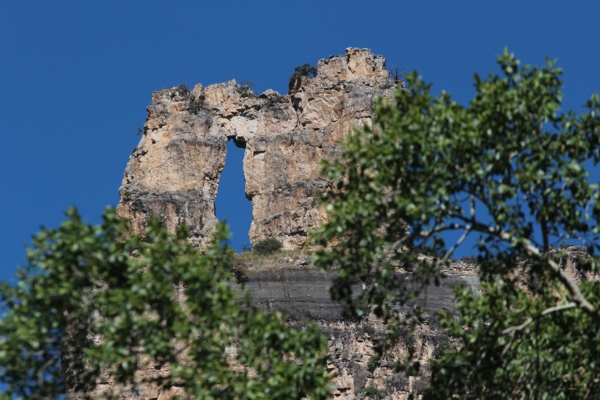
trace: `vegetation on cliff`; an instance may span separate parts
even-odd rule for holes
[[[414,73],[407,76],[409,90],[399,90],[392,99],[379,100],[373,125],[354,132],[345,140],[340,161],[325,163],[324,173],[335,186],[324,198],[330,219],[318,230],[313,243],[323,246],[314,258],[317,266],[338,270],[331,297],[347,302],[349,313],[359,315],[370,309],[390,323],[377,351],[384,353],[401,340],[413,356],[415,339],[411,327],[424,320],[422,310],[397,307],[440,279],[456,249],[470,236],[477,235],[477,261],[480,265],[481,296],[466,289],[456,291],[458,314],[443,314],[443,324],[452,336],[432,353],[431,382],[426,398],[599,398],[600,290],[595,254],[600,248],[600,187],[591,183],[587,170],[600,161],[600,103],[596,94],[586,103],[587,113],[561,112],[560,71],[550,61],[546,67],[524,67],[507,51],[498,60],[504,76],[475,77],[476,95],[467,107],[455,104],[447,93],[432,97],[429,86]],[[327,398],[329,377],[325,369],[327,341],[315,325],[295,331],[277,313],[269,314],[254,307],[245,293],[235,290],[233,280],[244,281],[245,257],[264,257],[258,250],[235,258],[222,242],[228,235],[220,224],[211,243],[200,252],[194,249],[184,228],[171,235],[153,218],[141,235],[128,236],[127,224],[108,209],[100,226],[85,225],[73,209],[58,230],[42,229],[28,253],[29,264],[20,270],[18,286],[0,285],[0,382],[7,386],[0,398],[54,398],[66,395],[124,395],[158,398],[157,393],[205,398]],[[397,366],[409,375],[417,373],[420,366],[410,360]],[[564,240],[582,246],[576,258],[570,248],[557,248]],[[370,356],[367,369],[377,369],[383,354]],[[360,299],[352,298],[352,287],[360,283],[365,289]],[[374,397],[382,394],[372,382],[363,390]],[[363,324],[364,335],[376,333],[373,325]],[[308,264],[307,259],[289,260],[300,267]],[[412,273],[411,287],[400,271]],[[178,86],[175,96],[187,93]]]
[[[227,237],[226,229],[220,224],[211,245],[200,252],[189,245],[187,231],[182,228],[174,234],[167,232],[155,218],[151,220],[143,235],[128,236],[127,221],[119,220],[113,209],[107,209],[99,226],[84,224],[75,209],[67,212],[68,218],[57,230],[45,229],[34,237],[34,247],[28,250],[29,265],[19,270],[18,286],[0,285],[0,305],[5,309],[0,322],[0,382],[6,385],[2,398],[57,398],[67,395],[78,397],[88,395],[93,397],[124,396],[158,397],[142,391],[153,388],[156,392],[195,398],[244,399],[276,399],[327,398],[329,378],[325,368],[327,340],[314,324],[299,330],[286,325],[279,313],[266,313],[252,305],[247,294],[232,286],[232,250],[221,244]]]
[[[260,254],[271,254],[281,249],[283,245],[280,241],[274,238],[267,238],[269,239],[264,239],[260,241],[253,246],[252,250]]]
[[[361,313],[351,296],[352,284],[361,283],[366,287],[364,294],[378,315],[408,323],[410,318],[419,319],[419,311],[410,316],[397,315],[394,301],[403,302],[440,278],[440,270],[468,236],[477,236],[477,259],[481,267],[482,294],[477,298],[470,290],[457,291],[459,318],[446,313],[443,321],[455,340],[456,347],[449,346],[433,364],[428,398],[598,398],[600,394],[600,281],[596,278],[598,265],[593,256],[600,248],[600,191],[586,170],[597,165],[600,158],[600,104],[596,94],[585,104],[586,113],[561,112],[561,70],[548,61],[546,67],[524,67],[507,51],[497,59],[503,75],[475,76],[476,94],[468,106],[457,105],[445,91],[437,97],[415,72],[407,76],[408,90],[399,90],[393,99],[379,100],[373,125],[357,131],[346,138],[341,160],[325,164],[324,171],[335,186],[324,198],[331,218],[317,233],[315,242],[326,247],[316,255],[317,264],[324,268],[339,266],[339,275],[331,291],[333,298],[346,301],[354,313]],[[566,251],[555,249],[563,240],[583,246],[588,254],[573,263]],[[400,268],[412,272],[418,288],[407,289],[404,278],[394,273]],[[438,257],[423,257],[406,249],[421,249]],[[408,374],[414,373],[420,365],[404,364]],[[338,243],[328,250],[328,243]]]

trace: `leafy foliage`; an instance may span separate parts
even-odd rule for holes
[[[386,398],[386,395],[388,395],[387,391],[385,389],[381,389],[377,388],[371,381],[371,384],[360,391],[359,392],[359,393],[363,393],[368,396],[370,398],[375,400],[382,399]]]
[[[206,108],[205,99],[201,97],[197,99],[190,101],[188,108],[190,113],[196,114],[200,111],[205,109]]]
[[[184,83],[173,88],[170,95],[171,99],[184,99],[188,96],[190,91],[186,84]]]
[[[267,238],[257,242],[252,248],[251,250],[264,255],[271,254],[281,249],[283,245],[280,241],[274,238]]]
[[[81,393],[90,393],[97,382],[112,373],[116,382],[121,385],[145,382],[168,388],[176,384],[190,397],[232,399],[326,398],[329,379],[325,367],[327,340],[314,324],[300,331],[287,326],[280,315],[263,312],[252,305],[247,294],[232,285],[231,260],[232,250],[220,244],[227,236],[226,228],[220,224],[212,244],[201,253],[190,247],[184,227],[172,235],[162,228],[157,220],[151,220],[143,237],[127,235],[126,222],[119,220],[114,209],[107,209],[99,226],[85,225],[75,209],[67,211],[68,218],[57,230],[45,229],[34,237],[33,247],[27,251],[28,265],[20,269],[17,287],[2,283],[0,290],[0,307],[5,310],[0,320],[0,382],[6,385],[4,396],[8,398],[58,398],[70,390]],[[141,377],[135,373],[141,369],[169,364],[169,372]]]
[[[272,94],[266,98],[265,107],[267,107],[268,108],[273,107],[283,102],[283,98],[281,95],[277,94]]]
[[[378,367],[380,362],[381,356],[378,354],[373,354],[368,360],[367,365],[367,369],[372,372]]]
[[[561,112],[561,71],[548,60],[546,67],[521,67],[520,62],[506,50],[497,60],[503,75],[490,74],[485,80],[475,75],[476,95],[468,106],[457,105],[446,92],[436,97],[415,72],[407,76],[409,90],[399,90],[391,100],[379,100],[373,125],[356,131],[345,140],[342,158],[323,167],[334,188],[323,197],[330,215],[328,222],[317,231],[314,242],[325,246],[316,256],[316,264],[324,269],[339,265],[339,274],[332,289],[333,298],[345,301],[352,312],[359,313],[352,301],[352,285],[361,282],[376,314],[389,318],[401,318],[389,304],[405,302],[427,285],[439,281],[443,267],[468,235],[476,235],[482,294],[476,298],[468,289],[458,292],[459,321],[446,313],[442,319],[458,346],[449,346],[432,365],[432,383],[427,398],[561,398],[598,397],[600,333],[600,282],[589,278],[598,271],[593,256],[566,271],[566,252],[554,248],[564,240],[584,246],[589,256],[599,249],[600,211],[598,184],[591,184],[586,167],[597,165],[600,155],[600,104],[596,93],[585,103],[586,113]],[[412,274],[412,288],[405,286],[398,267]],[[434,256],[422,257],[408,249],[419,249]],[[447,244],[448,237],[459,238]]]
[[[315,77],[318,71],[317,68],[309,63],[307,63],[300,66],[295,67],[294,71],[291,75],[289,81],[289,85],[290,89],[296,88],[300,80],[304,77],[311,77],[309,78]]]
[[[290,78],[290,79],[294,79],[302,77],[312,77],[316,76],[317,72],[317,68],[308,63],[295,67],[294,71]]]

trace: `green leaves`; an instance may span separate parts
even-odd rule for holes
[[[461,340],[461,346],[457,351],[445,353],[441,361],[433,364],[432,373],[432,388],[427,398],[446,399],[457,393],[476,398],[540,398],[547,396],[554,398],[596,398],[599,390],[595,381],[597,376],[598,336],[597,324],[576,307],[543,314],[548,304],[565,304],[550,286],[537,296],[511,286],[495,281],[483,284],[484,295],[477,297],[467,290],[457,293],[458,300],[457,304],[462,316],[458,321],[450,315],[444,315],[444,322],[450,333]]]
[[[586,103],[587,112],[578,116],[571,111],[561,113],[561,70],[548,60],[543,67],[524,66],[507,50],[497,59],[502,74],[474,78],[476,94],[467,107],[455,103],[447,93],[432,97],[430,87],[415,73],[407,75],[408,90],[399,90],[393,99],[379,100],[373,125],[353,132],[344,140],[341,160],[324,164],[323,170],[335,189],[322,198],[330,220],[315,232],[313,242],[324,247],[315,259],[320,268],[340,267],[339,275],[331,291],[334,298],[346,301],[351,312],[358,310],[351,297],[352,285],[359,283],[366,289],[363,298],[388,318],[400,317],[388,306],[393,301],[402,302],[414,295],[393,272],[409,271],[422,287],[437,280],[452,254],[467,236],[478,235],[477,248],[485,291],[479,298],[463,292],[457,305],[462,317],[456,324],[448,315],[447,324],[462,350],[445,352],[434,368],[431,397],[447,398],[455,394],[480,398],[553,397],[552,393],[591,394],[600,373],[591,358],[571,356],[589,346],[599,346],[598,338],[592,334],[600,320],[595,289],[575,278],[590,268],[590,257],[600,248],[598,238],[600,210],[597,185],[590,183],[585,167],[599,162],[600,112],[597,94]],[[587,255],[566,274],[567,256],[555,257],[554,248],[566,240],[583,246]],[[521,333],[508,335],[504,329],[531,319],[535,322]],[[544,347],[546,361],[532,364],[530,347]],[[562,364],[549,379],[538,379],[534,375],[548,369],[560,358]],[[573,303],[577,308],[561,309],[539,318],[543,311]],[[428,254],[434,257],[418,257],[415,252]],[[513,340],[505,352],[503,343]],[[558,378],[569,371],[569,379]],[[570,337],[570,342],[555,336]]]
[[[189,245],[185,228],[172,235],[162,228],[157,220],[150,221],[144,237],[128,236],[125,222],[118,219],[113,209],[107,209],[99,226],[84,225],[75,209],[67,211],[68,219],[56,230],[45,229],[34,237],[34,247],[28,250],[29,264],[20,270],[21,279],[15,288],[4,284],[0,290],[0,298],[6,310],[0,321],[0,380],[7,385],[6,396],[27,398],[63,396],[67,393],[91,394],[97,384],[111,374],[116,383],[115,392],[101,394],[119,396],[119,390],[130,384],[140,387],[182,387],[187,395],[200,398],[268,399],[273,398],[326,398],[329,378],[325,370],[326,340],[314,325],[298,331],[285,324],[279,315],[268,314],[254,307],[242,289],[236,289],[231,271],[232,250],[219,244],[228,237],[226,228],[220,225],[210,246],[200,253]],[[159,374],[147,374],[142,371],[166,365],[170,367]]]

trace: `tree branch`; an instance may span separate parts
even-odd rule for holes
[[[466,238],[469,234],[471,230],[471,226],[467,225],[466,229],[462,236],[459,239],[445,255],[440,262],[440,263],[444,263],[449,257],[456,249]]]
[[[475,196],[472,194],[470,194],[470,212],[471,218],[475,218]]]
[[[548,265],[558,278],[566,287],[570,294],[573,300],[577,305],[580,308],[594,319],[596,320],[600,320],[600,316],[595,308],[585,298],[579,289],[578,285],[570,278],[560,266],[550,259],[546,258]],[[528,244],[526,247],[528,251],[540,258],[542,257],[540,250]]]
[[[502,331],[503,334],[506,334],[522,330],[536,320],[544,316],[554,312],[557,312],[575,308],[578,306],[575,302],[571,302],[566,304],[549,308],[543,311],[535,317],[530,318],[525,322],[521,325],[509,327]]]
[[[524,245],[526,251],[539,259],[544,259],[551,270],[557,277],[562,284],[566,287],[570,294],[574,303],[596,321],[600,321],[600,315],[593,305],[587,301],[579,289],[578,285],[566,274],[558,264],[541,253],[539,249],[529,244]],[[473,230],[494,235],[507,242],[512,244],[517,241],[509,234],[501,229],[497,229],[481,223],[473,218],[468,218],[460,214],[448,213],[449,217],[457,218],[471,224]]]
[[[419,237],[428,239],[433,234],[449,230],[464,229],[469,229],[469,225],[463,225],[454,223],[449,225],[440,227],[440,226],[435,227],[429,230],[424,230],[414,234],[408,234],[399,239],[393,243],[390,247],[389,251],[392,252],[395,250],[410,237],[415,235]]]
[[[418,235],[421,237],[425,238],[429,238],[432,234],[448,230],[465,229],[470,229],[469,225],[463,225],[455,223],[453,223],[448,225],[440,227],[439,226],[427,231],[420,231]]]

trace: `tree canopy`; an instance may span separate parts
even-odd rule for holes
[[[17,286],[2,283],[0,293],[0,383],[5,384],[3,398],[56,398],[66,395],[122,396],[127,391],[134,393],[144,387],[181,388],[179,394],[204,399],[236,399],[327,398],[329,377],[325,369],[327,341],[314,324],[298,331],[285,324],[280,314],[262,311],[251,304],[248,294],[236,287],[231,269],[232,250],[221,243],[227,238],[226,228],[220,224],[212,245],[200,252],[191,247],[184,227],[171,235],[155,219],[151,220],[143,236],[127,236],[127,222],[119,220],[114,209],[107,209],[100,225],[94,226],[83,223],[76,209],[67,211],[68,219],[57,229],[44,229],[33,238],[33,246],[27,251],[28,265],[19,269]],[[107,392],[107,382],[114,382],[113,393]],[[162,373],[140,373],[155,369]]]
[[[456,289],[459,319],[446,312],[441,320],[456,342],[454,348],[445,349],[440,360],[433,362],[431,386],[425,397],[433,399],[462,398],[594,398],[600,397],[600,291],[595,254],[600,248],[600,209],[598,184],[591,182],[589,171],[600,159],[600,104],[596,93],[586,102],[584,114],[561,110],[561,70],[548,60],[545,67],[523,66],[507,49],[497,60],[502,72],[481,78],[475,74],[475,96],[466,107],[453,101],[448,93],[432,96],[430,87],[415,73],[407,75],[407,90],[399,90],[392,99],[379,99],[372,125],[355,131],[344,141],[341,159],[324,165],[324,173],[334,185],[324,197],[330,220],[317,231],[313,242],[324,246],[317,256],[317,264],[324,268],[339,267],[339,274],[332,289],[333,298],[346,301],[351,312],[361,314],[352,295],[352,285],[361,282],[365,288],[363,297],[374,305],[375,314],[391,319],[409,319],[390,304],[406,301],[417,293],[406,288],[397,270],[409,271],[422,288],[443,278],[441,270],[469,235],[478,238],[474,250],[480,265],[481,295],[477,296],[467,289]],[[575,259],[559,246],[564,242],[585,247],[584,253]],[[422,253],[436,255],[423,258]]]

